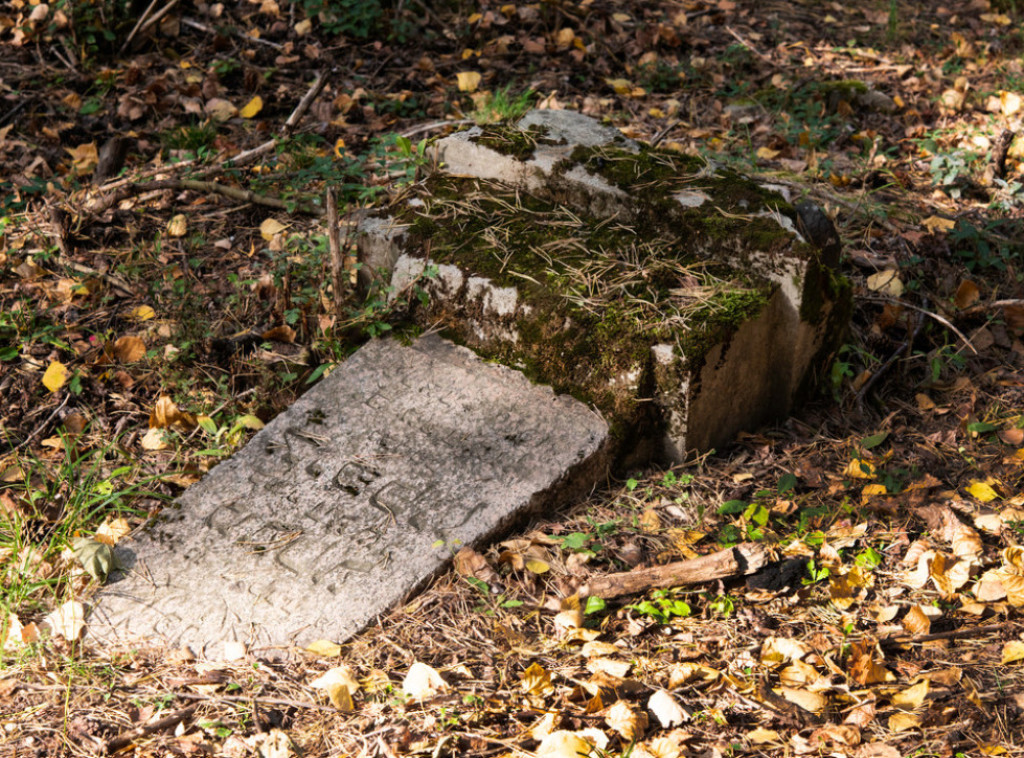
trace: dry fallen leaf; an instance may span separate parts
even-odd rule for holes
[[[929,681],[926,679],[900,692],[894,694],[891,698],[891,703],[895,707],[907,710],[915,710],[921,707],[930,689]]]
[[[322,657],[335,657],[341,654],[342,648],[340,645],[332,641],[321,639],[312,643],[305,648],[307,651]]]
[[[428,665],[418,661],[413,663],[402,684],[402,692],[411,699],[417,701],[425,700],[448,690],[448,686],[435,669]]]
[[[480,73],[473,71],[465,71],[456,73],[458,89],[463,92],[475,92],[479,86],[482,77]]]
[[[597,730],[589,729],[578,732],[573,732],[562,730],[554,731],[543,739],[536,750],[536,758],[579,758],[590,755],[595,747],[604,748],[600,745],[595,744],[597,735],[601,736],[603,745],[607,746],[607,738]]]
[[[85,619],[84,606],[80,602],[71,600],[65,603],[46,616],[43,621],[43,625],[48,628],[53,635],[58,635],[69,641],[77,640],[85,625]]]
[[[242,108],[239,114],[242,118],[247,119],[253,118],[256,115],[263,109],[263,99],[258,95],[256,95]]]
[[[350,667],[346,665],[340,665],[330,669],[310,683],[311,687],[326,690],[331,703],[339,710],[346,712],[354,709],[352,695],[359,690],[359,684]]]
[[[1011,663],[1015,663],[1024,660],[1024,641],[1018,640],[1013,640],[1004,644],[1002,651],[1001,664],[1004,665]]]
[[[187,232],[188,226],[186,214],[177,214],[171,218],[167,226],[167,232],[170,237],[183,237]]]
[[[554,692],[554,687],[551,681],[549,672],[542,666],[534,661],[523,673],[521,683],[522,689],[528,695],[536,697],[544,697]]]
[[[785,687],[780,687],[775,691],[790,702],[810,712],[819,713],[827,707],[828,701],[826,697],[819,693],[808,690]]]
[[[143,449],[149,451],[157,451],[167,449],[171,447],[170,443],[166,440],[164,430],[157,428],[150,428],[144,436],[140,439],[140,444]]]
[[[689,721],[690,715],[677,701],[672,694],[665,690],[659,689],[649,698],[647,706],[663,728],[667,729]]]
[[[618,700],[610,707],[605,715],[605,720],[609,727],[621,736],[624,740],[631,742],[641,739],[646,731],[648,724],[648,718],[646,712],[635,710],[624,700]]]
[[[867,285],[870,290],[898,298],[903,294],[904,286],[900,278],[896,269],[887,269],[871,275],[867,278]]]
[[[137,336],[122,336],[115,341],[113,347],[113,353],[115,358],[121,363],[133,363],[142,360],[146,354],[146,348],[145,344],[141,338]]]
[[[287,227],[283,224],[272,217],[267,217],[260,225],[260,229],[261,237],[266,241],[270,242],[277,235],[284,231]]]
[[[898,712],[889,717],[888,724],[888,728],[892,731],[897,733],[920,727],[921,723],[920,717],[915,714],[902,712]]]
[[[977,285],[973,282],[969,280],[963,280],[959,286],[954,297],[954,302],[959,309],[965,309],[976,303],[980,297],[980,291]]]
[[[73,551],[86,573],[101,583],[105,581],[111,571],[119,568],[119,563],[110,546],[94,539],[78,538],[73,544]]]
[[[170,428],[176,428],[181,431],[190,431],[196,427],[197,423],[195,416],[180,409],[170,396],[163,395],[158,398],[149,417],[149,425],[151,429]]]
[[[68,370],[66,366],[58,361],[54,361],[49,364],[42,378],[42,383],[51,393],[55,392],[63,386],[68,377]]]
[[[126,519],[121,516],[112,520],[103,522],[94,535],[96,540],[105,544],[112,546],[118,543],[121,539],[129,534],[132,528]]]

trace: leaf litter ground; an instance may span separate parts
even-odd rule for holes
[[[137,38],[130,58],[116,59],[60,24],[13,1],[0,6],[0,148],[6,171],[0,182],[0,411],[7,451],[0,460],[4,660],[0,678],[0,750],[9,754],[422,755],[652,755],[823,754],[866,756],[1021,754],[1022,746],[1023,467],[1020,140],[1021,20],[1014,3],[958,2],[931,8],[885,3],[719,2],[674,5],[577,3],[400,11],[374,42],[346,40],[274,4],[175,12]],[[529,87],[522,102],[574,108],[606,118],[630,135],[710,157],[808,193],[835,218],[844,239],[843,269],[858,289],[853,329],[825,384],[833,393],[780,427],[740,438],[731,449],[675,471],[638,472],[480,555],[462,552],[449,576],[349,644],[267,654],[229,648],[219,660],[196,660],[185,651],[99,651],[79,643],[79,603],[96,587],[73,555],[76,537],[115,541],[286,406],[326,362],[337,361],[399,313],[324,291],[328,262],[314,202],[330,179],[351,208],[415,169],[415,147],[373,143],[387,132],[434,135],[439,122],[500,115]],[[693,557],[745,539],[768,545],[781,570],[758,581],[730,581],[581,607],[566,599],[592,576]],[[236,170],[224,161],[265,143],[283,125],[321,66],[333,72],[293,133]],[[99,192],[89,185],[110,137],[128,137],[124,173]]]

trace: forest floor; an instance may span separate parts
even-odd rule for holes
[[[143,25],[103,0],[46,5],[4,0],[0,19],[0,756],[149,755],[698,756],[782,755],[893,756],[1024,755],[1024,394],[1024,135],[1024,10],[1013,0],[820,2],[813,0],[564,1],[514,5],[407,2],[384,8],[367,0],[152,5]],[[791,419],[683,467],[635,472],[453,570],[410,603],[352,640],[265,658],[242,648],[219,660],[182,651],[105,650],[91,643],[80,613],[96,587],[74,553],[78,536],[115,541],[201,476],[370,335],[386,331],[401,313],[330,289],[322,196],[334,184],[348,210],[372,203],[417,171],[415,143],[467,121],[505,118],[530,106],[577,109],[645,139],[790,185],[833,217],[843,239],[842,272],[854,282],[854,321],[818,400]],[[742,539],[764,543],[776,556],[802,559],[789,588],[774,592],[733,580],[580,608],[566,589],[600,574],[706,554]]]

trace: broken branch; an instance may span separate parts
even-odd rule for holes
[[[722,550],[711,554],[669,564],[598,577],[578,589],[579,597],[599,597],[607,599],[627,595],[640,594],[649,590],[704,583],[730,577],[752,574],[765,565],[768,556],[764,546],[756,543],[743,543],[735,547]]]

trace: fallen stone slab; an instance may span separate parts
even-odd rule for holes
[[[850,288],[834,271],[839,241],[826,216],[805,205],[794,206],[780,192],[694,157],[641,145],[583,115],[562,111],[534,111],[516,125],[474,127],[437,141],[436,150],[441,168],[399,202],[364,223],[359,245],[365,283],[386,283],[394,297],[419,287],[430,295],[427,304],[414,304],[410,316],[425,326],[442,326],[448,335],[489,358],[519,369],[535,380],[594,404],[611,423],[622,452],[639,460],[651,449],[670,462],[729,443],[736,433],[783,417],[808,394],[840,343],[850,313]],[[812,227],[814,245],[799,231]]]
[[[479,544],[530,514],[589,490],[608,470],[608,424],[583,403],[530,383],[521,373],[482,361],[469,351],[432,335],[405,346],[389,339],[368,343],[258,433],[245,447],[190,488],[153,526],[115,550],[125,570],[100,592],[89,620],[89,637],[108,642],[160,641],[168,645],[201,647],[228,640],[258,646],[308,643],[317,639],[344,640],[398,604],[444,568],[460,546]]]

